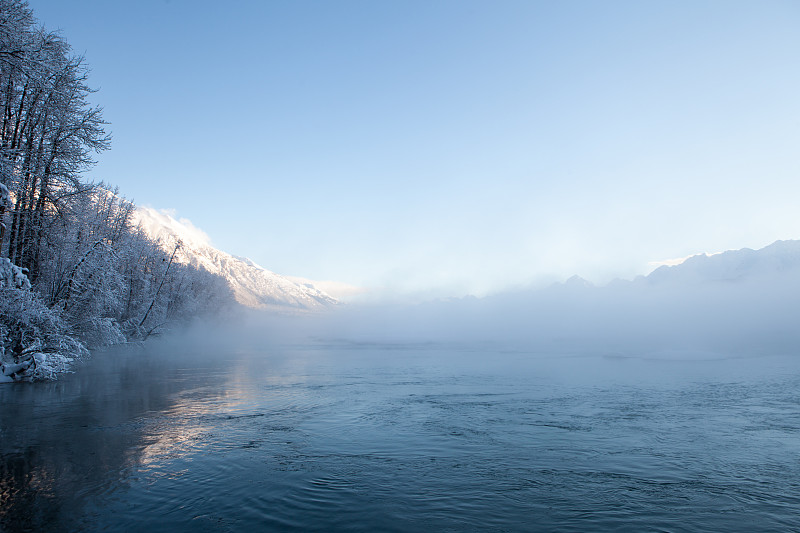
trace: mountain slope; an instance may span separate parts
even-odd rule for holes
[[[734,282],[746,280],[800,275],[800,240],[786,240],[775,242],[758,250],[748,249],[732,250],[712,255],[702,254],[693,256],[677,265],[659,267],[645,277],[640,279],[651,285],[668,283],[673,284],[677,283],[692,284],[704,282]]]
[[[149,236],[160,241],[163,247],[171,253],[180,241],[180,245],[175,253],[175,261],[202,268],[227,280],[238,302],[251,308],[267,308],[303,310],[317,310],[338,304],[337,300],[310,284],[299,283],[265,269],[248,259],[235,256],[214,248],[205,234],[186,220],[177,220],[165,212],[146,207],[137,207],[132,222],[139,225]]]

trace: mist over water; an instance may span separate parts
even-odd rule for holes
[[[795,459],[800,451],[800,358],[796,352],[797,285],[773,279],[732,285],[699,284],[686,291],[670,285],[587,287],[576,281],[543,291],[434,302],[413,306],[346,306],[324,315],[243,314],[140,345],[107,350],[55,383],[11,384],[0,389],[0,530],[57,530],[244,531],[592,530],[769,531],[800,528],[800,466]]]
[[[730,356],[795,353],[800,337],[796,316],[800,316],[800,269],[788,269],[743,279],[696,280],[653,276],[632,281],[618,281],[604,287],[594,287],[577,278],[546,289],[503,293],[485,298],[465,298],[433,301],[415,305],[393,305],[349,306],[311,319],[285,320],[276,328],[274,338],[284,335],[321,340],[407,344],[442,343],[461,347],[480,346],[496,349],[548,354],[624,355],[634,357]]]
[[[612,2],[263,2],[149,3],[0,0],[0,380],[0,532],[477,531],[800,531],[800,240],[682,259],[667,258],[796,236],[800,228],[798,161],[798,61],[797,3]],[[596,287],[577,277],[548,288],[463,297],[521,283],[541,283],[575,271],[600,279],[669,262],[645,277]],[[18,382],[62,373],[74,354],[129,339],[148,341],[99,350],[56,381]],[[362,303],[342,306],[325,288]],[[152,207],[136,206],[124,197],[131,194]],[[209,120],[209,102],[224,108]],[[109,153],[112,122],[118,147]],[[159,337],[178,322],[186,328]]]

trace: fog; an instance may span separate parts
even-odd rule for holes
[[[191,331],[202,345],[232,346],[297,344],[390,345],[444,345],[465,350],[497,350],[529,352],[533,354],[595,355],[650,358],[723,357],[742,355],[781,354],[791,352],[800,340],[796,319],[800,314],[800,276],[790,270],[742,279],[689,280],[660,279],[656,276],[629,281],[617,281],[603,287],[594,287],[578,278],[540,290],[517,291],[481,298],[468,297],[407,305],[400,304],[344,305],[325,313],[292,315],[263,312],[244,312],[210,328],[206,324]]]
[[[798,361],[799,269],[780,267],[749,274],[684,276],[679,269],[596,288],[578,278],[548,288],[417,304],[343,305],[319,314],[239,310],[211,323],[199,321],[181,332],[100,352],[54,383],[12,384],[0,389],[0,505],[0,530],[84,530],[213,531],[228,523],[234,530],[359,531],[390,530],[673,530],[687,523],[692,530],[797,530],[796,476]]]

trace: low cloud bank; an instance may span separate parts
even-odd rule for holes
[[[702,283],[676,286],[623,283],[600,288],[587,286],[558,285],[545,290],[511,293],[481,299],[473,298],[431,302],[412,306],[392,305],[349,306],[324,314],[290,316],[250,312],[237,318],[235,327],[223,329],[224,333],[205,331],[221,347],[251,342],[253,348],[283,344],[406,345],[445,344],[467,349],[488,348],[554,354],[588,354],[629,356],[672,357],[684,355],[746,355],[793,353],[800,344],[800,328],[796,325],[800,312],[800,277],[794,275],[732,283]]]
[[[797,279],[770,282],[748,282],[736,284],[704,284],[687,287],[639,286],[582,287],[556,286],[546,290],[502,295],[487,298],[428,303],[411,307],[371,307],[349,309],[320,322],[319,338],[355,342],[424,343],[459,343],[476,346],[488,344],[501,348],[545,352],[636,355],[678,352],[788,352],[796,348],[800,335],[796,321],[800,313],[800,284]]]
[[[663,267],[633,281],[619,281],[597,288],[579,278],[541,290],[519,291],[479,299],[471,297],[412,305],[348,305],[324,314],[287,316],[252,313],[236,318],[236,327],[224,334],[232,343],[245,340],[259,346],[297,343],[343,345],[451,345],[466,349],[512,350],[551,354],[590,354],[616,356],[655,357],[756,355],[794,353],[800,345],[800,241],[784,241],[758,251],[744,250],[711,256],[698,256],[677,266]]]

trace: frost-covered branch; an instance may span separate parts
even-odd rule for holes
[[[94,164],[93,155],[109,147],[110,141],[101,107],[90,105],[88,98],[94,91],[88,84],[88,72],[83,57],[74,55],[64,37],[38,26],[25,0],[0,0],[0,381],[50,377],[68,368],[69,361],[86,353],[86,348],[122,342],[131,337],[146,338],[176,323],[219,306],[219,302],[232,301],[227,283],[202,270],[180,262],[180,244],[168,250],[131,223],[134,205],[102,183],[86,183],[81,174]]]

